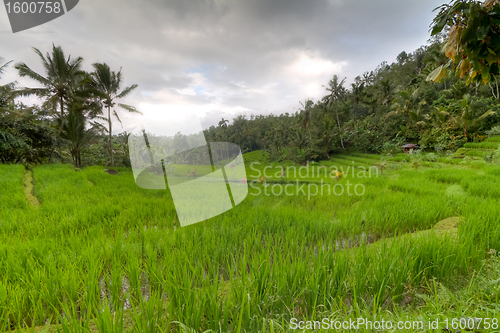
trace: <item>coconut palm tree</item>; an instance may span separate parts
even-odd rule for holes
[[[311,119],[311,112],[313,105],[314,107],[314,102],[309,99],[305,101],[305,103],[300,102],[302,109],[300,110],[300,114],[302,114],[302,126],[305,130],[309,128],[310,123]]]
[[[325,119],[323,122],[322,140],[324,151],[324,153],[327,159],[331,158],[330,157],[329,155],[330,145],[333,139],[335,126],[334,122],[329,120],[330,119]]]
[[[339,77],[336,75],[334,75],[328,84],[328,88],[324,86],[329,93],[329,94],[321,99],[325,102],[326,106],[331,106],[335,101],[343,102],[347,93],[346,88],[342,86],[345,84],[346,78],[339,82]],[[339,126],[339,131],[341,130],[340,125],[339,117],[337,108],[335,108],[336,117],[337,121],[337,125]]]
[[[330,105],[331,104],[335,101],[343,101],[345,98],[347,91],[345,87],[342,86],[345,84],[346,78],[342,79],[343,80],[339,82],[339,78],[337,75],[333,75],[332,79],[329,82],[327,87],[323,86],[330,93],[322,99],[326,104],[326,105]]]
[[[467,138],[468,134],[470,128],[477,125],[487,117],[491,115],[497,114],[494,111],[490,110],[487,111],[480,116],[476,118],[469,104],[470,100],[470,95],[465,95],[463,100],[461,100],[459,108],[459,114],[452,118],[452,122],[461,127],[464,131],[464,137]]]
[[[42,62],[45,73],[39,74],[24,63],[21,62],[14,65],[21,77],[27,77],[41,84],[41,88],[21,88],[14,93],[19,96],[27,96],[34,95],[46,99],[43,106],[53,110],[59,109],[59,116],[61,120],[60,131],[62,131],[64,125],[65,111],[64,111],[66,103],[74,96],[76,91],[81,85],[86,77],[85,73],[81,70],[81,65],[83,58],[79,57],[72,60],[70,56],[66,57],[61,47],[53,45],[52,54],[47,53],[45,57],[39,49],[32,48],[39,57]]]
[[[389,79],[385,79],[380,81],[379,89],[383,105],[387,105],[391,100],[391,98],[393,94],[394,89],[392,84]]]
[[[363,102],[366,95],[364,82],[357,82],[352,84],[351,85],[352,89],[351,93],[351,97],[353,101],[357,106],[361,102]]]
[[[441,128],[442,127],[449,121],[450,115],[448,107],[442,106],[436,106],[432,112],[431,119],[433,126]]]
[[[229,120],[222,118],[220,122],[219,120],[218,126],[224,129],[224,130],[228,128],[227,127],[229,122]]]
[[[419,88],[413,90],[410,88],[400,91],[396,96],[391,107],[392,111],[385,116],[388,117],[395,115],[404,115],[407,120],[407,128],[411,123],[410,112],[418,109],[425,105],[425,100],[420,98],[420,93]]]
[[[12,100],[12,92],[14,88],[14,83],[7,83],[7,84],[0,86],[0,115],[4,113],[6,113],[10,111],[12,111],[8,109],[9,104],[11,104]],[[12,61],[8,61],[10,62],[5,63],[2,65],[0,65],[0,79],[3,72],[5,69]],[[1,56],[0,59],[0,63],[3,62],[3,58]]]
[[[120,103],[116,103],[115,100],[123,98],[130,94],[133,90],[137,88],[137,84],[134,84],[120,91],[122,83],[122,79],[121,68],[119,72],[111,71],[109,66],[105,63],[95,63],[91,65],[94,67],[94,71],[90,74],[92,79],[91,86],[94,92],[101,100],[102,106],[107,109],[107,117],[103,118],[108,124],[109,150],[111,166],[114,166],[114,162],[112,146],[112,115],[121,123],[120,117],[114,108],[116,105],[129,112],[136,113],[141,113],[132,106]]]
[[[342,79],[339,83],[339,78],[337,75],[333,75],[332,79],[329,82],[327,87],[324,86],[329,93],[329,94],[322,99],[327,107],[327,111],[334,109],[336,117],[336,122],[339,130],[340,136],[342,131],[342,130],[339,118],[338,111],[338,103],[344,102],[347,94],[347,89],[343,85],[345,84],[346,78]],[[344,148],[342,136],[341,137],[341,144],[342,148]]]
[[[81,165],[81,153],[82,149],[89,145],[91,140],[96,136],[95,130],[103,126],[97,123],[92,123],[91,128],[87,128],[87,118],[84,113],[87,107],[75,101],[71,101],[68,105],[67,111],[68,111],[66,119],[62,125],[61,138],[65,139],[71,142],[70,147],[70,153],[72,157],[74,166],[79,168]],[[62,121],[59,118],[58,121]]]

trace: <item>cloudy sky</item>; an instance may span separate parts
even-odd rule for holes
[[[93,62],[106,62],[116,72],[122,67],[126,86],[136,83],[140,86],[123,102],[137,107],[145,116],[137,117],[121,113],[125,129],[141,126],[154,133],[170,134],[178,131],[189,132],[200,126],[216,125],[221,118],[231,119],[238,114],[260,114],[294,112],[307,97],[317,100],[326,94],[323,87],[334,74],[347,78],[349,84],[356,76],[373,69],[383,61],[393,62],[401,51],[411,52],[425,43],[429,37],[429,25],[435,15],[431,10],[447,1],[439,0],[155,0],[142,1],[117,0],[81,0],[75,8],[63,16],[45,24],[16,34],[12,34],[5,9],[0,8],[0,56],[7,60],[21,61],[42,73],[42,65],[31,47],[36,47],[44,53],[49,52],[53,43],[61,46],[68,55],[84,57],[84,69],[90,70]],[[23,86],[35,87],[36,82],[19,78],[11,66],[0,80],[0,84],[16,80]],[[122,131],[118,124],[116,131]]]

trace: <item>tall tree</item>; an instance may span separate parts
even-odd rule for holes
[[[121,123],[120,117],[114,108],[116,105],[129,112],[136,113],[140,113],[135,107],[120,103],[116,103],[115,100],[123,98],[130,94],[133,90],[137,88],[137,84],[127,87],[121,91],[122,79],[121,69],[117,72],[111,70],[109,66],[105,63],[93,63],[94,70],[91,74],[92,81],[91,85],[95,92],[101,99],[103,107],[107,109],[107,117],[105,118],[108,123],[109,150],[111,166],[114,166],[114,162],[112,140],[112,115]]]
[[[329,94],[321,99],[325,102],[326,106],[334,109],[336,115],[337,125],[339,130],[340,136],[341,134],[341,126],[339,117],[338,112],[338,105],[333,104],[338,102],[343,103],[348,90],[343,86],[345,84],[346,78],[342,79],[339,83],[339,77],[335,74],[329,82],[327,87],[325,87]],[[342,148],[344,148],[343,141],[341,136],[341,142]]]
[[[469,95],[465,95],[464,98],[460,101],[459,108],[459,114],[451,119],[452,121],[463,129],[464,133],[464,137],[468,138],[469,130],[470,128],[477,125],[487,117],[491,115],[497,114],[494,111],[490,110],[487,111],[480,116],[476,117],[470,106],[470,99],[471,99]]]
[[[96,135],[94,130],[101,126],[97,123],[93,123],[91,128],[87,129],[87,118],[84,113],[86,107],[74,101],[68,104],[68,112],[66,120],[63,124],[63,129],[61,133],[61,137],[71,142],[69,149],[72,157],[74,166],[79,168],[81,165],[81,153],[83,148],[85,148]]]
[[[366,94],[365,89],[364,82],[357,82],[352,84],[351,85],[352,88],[351,93],[351,97],[353,101],[357,106],[361,102],[363,102]]]
[[[16,95],[26,96],[35,95],[45,99],[44,106],[52,110],[59,108],[59,116],[61,120],[61,132],[64,125],[65,113],[65,105],[74,94],[77,89],[85,78],[85,74],[81,69],[81,65],[83,58],[79,57],[72,60],[70,56],[66,58],[61,47],[53,45],[52,54],[47,53],[45,57],[39,49],[32,48],[39,57],[42,62],[45,72],[43,75],[38,73],[22,62],[15,64],[15,68],[18,70],[20,77],[27,77],[41,84],[44,87],[36,88],[22,88],[16,91]]]
[[[386,80],[381,80],[379,85],[379,89],[381,97],[381,101],[383,105],[387,105],[390,102],[393,95],[394,89],[392,84],[389,79],[384,79]]]

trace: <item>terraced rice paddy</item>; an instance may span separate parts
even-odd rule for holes
[[[293,163],[269,164],[265,154],[253,152],[245,156],[250,187],[247,199],[232,210],[206,221],[181,228],[168,190],[147,190],[136,187],[131,170],[118,169],[119,175],[110,175],[97,166],[78,171],[66,165],[50,165],[33,168],[33,191],[22,184],[30,175],[19,165],[0,165],[0,330],[5,331],[19,329],[24,331],[105,332],[137,331],[142,332],[290,332],[290,319],[312,320],[319,318],[346,319],[359,317],[424,320],[449,317],[496,317],[498,312],[500,288],[486,282],[500,278],[499,270],[491,250],[500,250],[500,167],[485,165],[473,168],[464,164],[457,166],[440,163],[429,163],[417,169],[395,158],[361,154],[337,155],[329,161],[309,164],[306,177],[291,173]],[[363,186],[363,195],[310,194],[317,187],[349,186]],[[389,167],[368,177],[362,171],[385,161]],[[339,179],[324,171],[333,169],[347,171]],[[281,166],[291,168],[282,176],[276,174]],[[266,165],[269,177],[259,182]],[[30,192],[37,201],[30,200]]]

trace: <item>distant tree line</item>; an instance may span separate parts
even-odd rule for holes
[[[498,80],[500,73],[500,6],[497,0],[483,2],[471,0],[457,0],[453,3],[441,6],[431,26],[431,37],[427,44],[410,53],[402,51],[393,63],[383,62],[374,69],[359,76],[348,86],[345,78],[334,75],[324,86],[326,95],[318,100],[307,99],[299,103],[298,110],[279,115],[238,116],[231,121],[224,119],[204,132],[208,142],[231,142],[240,146],[244,152],[263,150],[268,152],[273,160],[290,160],[301,163],[310,160],[328,159],[336,153],[348,151],[373,152],[392,152],[404,143],[417,143],[424,149],[434,150],[438,153],[457,150],[467,142],[481,141],[488,134],[500,132],[500,90]],[[120,122],[117,107],[128,112],[139,112],[132,106],[122,104],[118,101],[134,90],[137,85],[122,88],[123,80],[121,71],[112,71],[106,63],[94,63],[92,72],[81,71],[82,58],[66,57],[60,47],[53,46],[51,54],[44,55],[35,48],[44,69],[44,73],[37,73],[24,63],[13,64],[20,76],[31,78],[39,83],[38,87],[31,88],[19,87],[15,82],[0,86],[0,162],[30,164],[70,161],[76,166],[88,165],[131,166],[128,151],[128,132],[113,135],[113,118]],[[29,107],[15,100],[18,96],[36,95],[42,99],[42,104]],[[0,75],[12,63],[8,62],[0,66]]]
[[[428,44],[411,53],[401,52],[394,63],[383,62],[375,69],[356,77],[348,88],[345,79],[334,75],[325,86],[325,96],[319,100],[306,99],[295,113],[251,117],[237,116],[230,125],[223,119],[218,126],[213,126],[205,132],[210,141],[226,140],[240,145],[245,152],[264,148],[274,161],[287,159],[302,162],[329,158],[333,154],[346,151],[373,152],[393,151],[393,149],[406,143],[417,143],[423,148],[443,153],[447,150],[454,151],[465,143],[484,139],[487,131],[500,123],[500,107],[498,82],[466,82],[466,78],[461,78],[460,73],[450,70],[447,76],[435,82],[427,79],[434,70],[449,61],[442,51],[442,46],[447,36],[446,31],[431,38]]]

